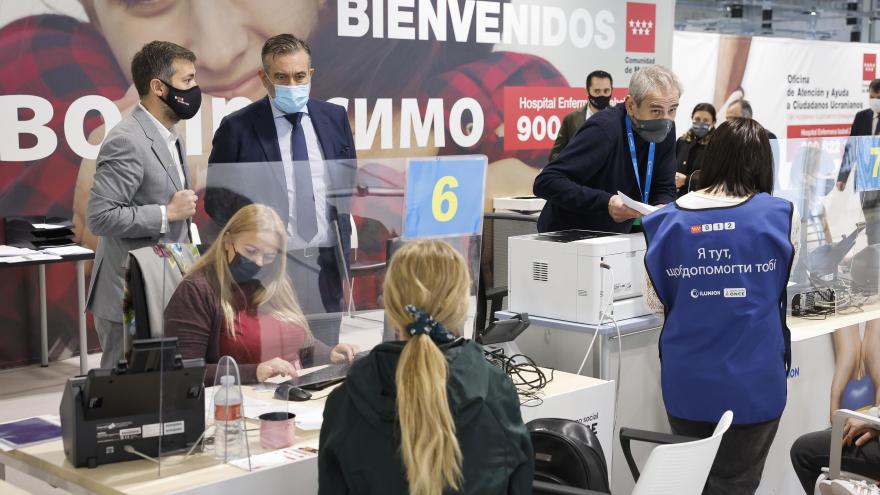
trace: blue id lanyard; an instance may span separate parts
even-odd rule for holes
[[[625,120],[629,147],[633,166],[636,179],[639,190],[642,194],[642,202],[648,204],[651,185],[653,176],[655,149],[655,143],[650,143],[649,147],[645,188],[642,189],[637,161],[637,157],[632,128],[629,116],[626,116]]]

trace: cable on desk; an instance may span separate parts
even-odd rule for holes
[[[532,358],[522,354],[516,354],[512,356],[507,356],[499,349],[491,351],[484,350],[484,356],[489,363],[501,369],[512,381],[521,399],[521,405],[527,407],[535,407],[543,404],[543,389],[553,380],[555,370],[551,368],[549,377],[539,368]]]

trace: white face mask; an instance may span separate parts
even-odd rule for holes
[[[880,98],[870,98],[869,101],[869,107],[876,113],[880,113]]]

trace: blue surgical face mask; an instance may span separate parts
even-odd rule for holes
[[[275,96],[272,101],[278,109],[285,113],[293,113],[302,112],[308,102],[310,90],[310,84],[289,86],[285,85],[274,84]]]

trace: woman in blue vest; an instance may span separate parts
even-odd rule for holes
[[[644,260],[653,290],[648,291],[649,304],[655,295],[666,316],[660,339],[661,380],[664,403],[673,433],[700,438],[710,436],[723,411],[733,410],[735,424],[724,436],[703,493],[736,494],[754,493],[760,482],[763,467],[787,399],[786,376],[790,361],[790,334],[785,322],[786,306],[785,290],[796,251],[792,238],[794,208],[790,202],[771,196],[773,184],[773,157],[766,130],[753,119],[735,119],[721,125],[714,133],[703,158],[700,190],[688,194],[642,220],[648,247]]]

